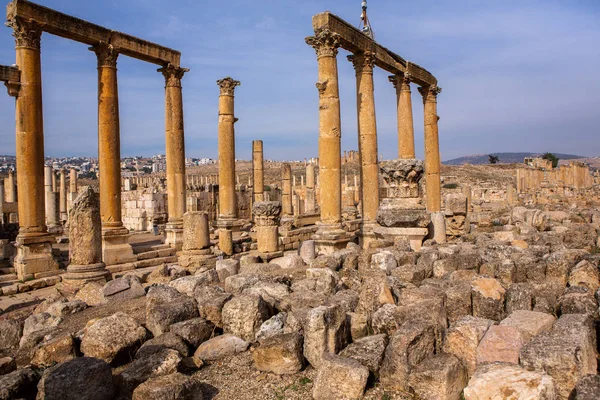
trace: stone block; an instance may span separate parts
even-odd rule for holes
[[[552,329],[555,319],[555,317],[549,314],[545,313],[523,310],[518,310],[513,312],[506,318],[500,322],[500,326],[511,326],[516,328],[520,333],[524,342],[527,343],[534,337],[542,332],[548,331]]]
[[[377,376],[383,359],[383,357],[388,341],[387,335],[383,334],[368,336],[356,340],[339,353],[340,356],[351,358],[359,362],[364,366],[368,368],[371,373],[375,376]]]
[[[284,375],[298,373],[303,367],[304,363],[302,335],[295,333],[289,333],[274,336],[260,341],[259,347],[255,348],[252,354],[255,366],[260,371],[271,372],[280,375]]]
[[[328,354],[323,358],[322,365],[319,367],[313,390],[313,399],[318,400],[337,400],[341,399],[358,400],[362,398],[367,382],[369,375],[369,370],[357,361],[349,358],[338,356],[334,354]]]
[[[489,327],[485,335],[479,344],[477,351],[477,364],[493,362],[502,362],[518,364],[520,351],[524,343],[524,341],[518,329],[512,326],[493,325]]]
[[[479,278],[471,282],[472,290],[472,296],[473,316],[499,321],[503,318],[504,312],[505,289],[503,288],[498,280],[490,278]]]
[[[304,326],[304,356],[313,367],[319,368],[325,353],[337,353],[347,345],[350,334],[345,311],[339,304],[329,306],[320,306],[313,309],[307,314]]]
[[[222,309],[226,302],[230,300],[232,296],[224,291],[222,288],[214,286],[207,286],[198,288],[193,295],[196,301],[200,317],[203,318],[212,323],[217,327],[222,328]]]
[[[249,345],[249,343],[240,338],[230,334],[222,334],[206,341],[200,345],[194,354],[194,358],[203,361],[213,361],[238,353],[246,351]]]
[[[455,355],[467,368],[468,376],[472,376],[477,366],[477,349],[480,342],[494,321],[487,319],[469,316],[465,316],[451,325],[444,339],[443,350],[444,352]]]
[[[270,317],[267,303],[263,300],[261,296],[255,295],[240,295],[235,297],[226,303],[223,308],[222,313],[223,326],[224,332],[230,333],[241,338],[246,341],[251,342],[255,340],[256,333],[262,324]]]
[[[411,372],[409,378],[409,385],[418,397],[422,399],[460,400],[462,392],[467,383],[467,374],[466,369],[456,357],[450,354],[441,353],[431,356],[427,358],[415,367]]]

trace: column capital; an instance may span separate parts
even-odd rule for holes
[[[373,69],[375,64],[375,54],[372,52],[362,52],[347,56],[347,58],[353,65],[357,74],[362,73],[373,73]]]
[[[437,99],[438,94],[442,93],[442,88],[436,85],[431,85],[429,86],[423,86],[418,88],[418,89],[422,96],[424,102],[431,101],[436,101]]]
[[[13,35],[15,38],[15,44],[17,48],[22,47],[38,50],[40,49],[42,30],[42,25],[33,21],[27,21],[19,17],[14,17],[5,24],[13,29]]]
[[[168,87],[181,87],[181,80],[186,72],[191,70],[187,68],[177,67],[169,63],[169,64],[157,70],[157,71],[162,73],[165,78],[165,85]]]
[[[315,36],[306,37],[305,40],[306,43],[314,48],[316,52],[318,58],[326,56],[331,57],[336,57],[338,53],[340,35],[332,32],[328,29],[324,29],[315,31]]]
[[[394,75],[389,76],[388,79],[393,85],[396,90],[410,90],[410,86],[411,78],[410,74],[407,72],[403,73],[401,73]]]
[[[4,82],[4,83],[7,89],[9,96],[15,97],[19,97],[18,96],[21,86],[20,82],[8,81]]]
[[[98,68],[103,67],[109,67],[116,68],[117,64],[117,59],[119,54],[113,45],[102,42],[96,44],[88,49],[96,53],[98,62]]]
[[[217,84],[220,88],[220,95],[233,96],[234,96],[234,93],[235,87],[242,85],[240,81],[233,80],[231,77],[226,77],[226,78],[218,80],[217,79]]]

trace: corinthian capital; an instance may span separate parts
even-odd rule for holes
[[[388,78],[389,80],[397,90],[403,89],[407,89],[410,90],[410,85],[411,79],[410,74],[406,73],[401,73],[394,75],[389,76]]]
[[[217,81],[217,83],[220,88],[220,94],[223,95],[234,96],[234,93],[235,87],[242,85],[240,81],[233,80],[230,76],[225,78]]]
[[[347,57],[348,59],[353,65],[357,73],[372,73],[375,63],[375,54],[371,52],[361,52]]]
[[[336,57],[338,53],[338,48],[340,47],[339,40],[340,37],[339,34],[333,33],[328,29],[323,29],[315,32],[315,36],[311,36],[304,39],[306,43],[314,48],[316,52],[318,58],[323,56]]]
[[[18,17],[14,17],[5,24],[13,29],[13,35],[15,38],[16,47],[25,47],[39,50],[40,46],[42,31],[41,25],[32,21],[26,21]]]
[[[442,92],[442,88],[436,85],[429,85],[431,86],[419,87],[419,89],[418,89],[422,96],[424,102],[431,101],[436,101],[437,99],[438,94]]]
[[[157,70],[157,71],[162,73],[165,78],[165,83],[167,87],[181,87],[181,80],[186,72],[189,72],[189,69],[187,68],[176,67],[169,63],[168,65]]]
[[[95,52],[97,57],[98,63],[98,67],[111,67],[116,68],[117,64],[117,59],[119,54],[115,48],[110,44],[101,42],[89,48],[91,51]]]

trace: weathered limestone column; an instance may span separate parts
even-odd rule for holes
[[[20,18],[14,18],[6,24],[13,28],[16,45],[16,63],[21,73],[20,89],[11,93],[16,96],[16,168],[19,174],[17,182],[20,200],[18,204],[19,223],[20,227],[16,241],[17,253],[13,262],[19,279],[22,280],[41,277],[55,274],[59,267],[52,256],[52,247],[53,237],[47,233],[45,220],[44,171],[44,149],[41,66],[40,55],[41,27],[34,23],[25,21]],[[18,201],[14,197],[12,183],[7,190],[7,201]]]
[[[279,249],[279,240],[278,229],[282,207],[280,202],[264,201],[262,202],[256,202],[253,206],[253,213],[255,217],[255,225],[257,240],[258,252],[258,256],[262,258],[265,262],[282,255],[282,253]]]
[[[432,222],[434,226],[434,239],[439,243],[445,242],[446,238],[446,230],[444,224],[444,215],[438,216],[437,213],[441,213],[441,192],[440,169],[441,163],[440,159],[438,129],[437,100],[437,95],[441,92],[441,88],[435,86],[424,87],[418,88],[423,97],[424,107],[424,125],[425,147],[425,164],[426,182],[427,210],[432,214]]]
[[[346,246],[348,239],[346,232],[341,228],[341,210],[342,206],[341,185],[341,125],[337,62],[337,56],[340,36],[325,29],[315,32],[315,36],[306,38],[306,42],[316,50],[318,65],[318,81],[316,85],[319,92],[319,161],[320,169],[319,174],[320,186],[327,189],[320,192],[320,203],[321,219],[318,230],[315,236],[317,251],[321,253],[329,253]]]
[[[209,266],[205,262],[212,257],[208,216],[207,212],[195,211],[187,211],[183,216],[183,244],[182,251],[178,259],[180,265],[193,271]]]
[[[69,211],[69,252],[70,264],[67,269],[67,273],[63,275],[63,283],[68,286],[79,287],[91,281],[105,282],[110,279],[111,275],[102,259],[102,228],[98,195],[94,191],[90,186],[77,197]]]
[[[6,196],[6,201],[9,202],[17,202],[17,195],[15,178],[15,174],[13,170],[9,170],[8,175],[7,181]]]
[[[78,191],[78,183],[77,181],[78,177],[78,173],[76,169],[72,167],[71,169],[70,167],[69,182],[70,187],[69,192],[72,193],[77,193]]]
[[[288,163],[284,163],[282,166],[282,214],[285,216],[292,216],[293,214],[292,196],[291,175],[291,165]]]
[[[263,140],[256,140],[252,142],[252,147],[253,151],[252,155],[253,165],[253,202],[259,202],[264,200],[264,172],[263,149]]]
[[[510,182],[507,186],[506,193],[506,198],[507,202],[509,205],[513,205],[514,203],[514,185],[511,183]]]
[[[218,86],[220,87],[219,106],[218,144],[219,154],[219,174],[218,178],[219,190],[219,215],[217,223],[219,229],[220,249],[227,255],[233,255],[232,229],[239,230],[235,184],[235,132],[234,125],[237,120],[234,116],[234,95],[235,87],[239,86],[240,82],[228,77],[217,81]]]
[[[186,210],[186,183],[185,160],[184,123],[181,79],[189,69],[177,67],[170,64],[158,70],[165,77],[165,121],[166,143],[166,164],[168,211],[168,221],[166,229],[166,243],[179,250],[183,244],[183,216]]]
[[[66,175],[66,171],[64,168],[60,170],[60,193],[59,197],[60,209],[60,220],[63,225],[65,224],[68,218],[67,201]]]
[[[106,265],[111,265],[129,262],[136,260],[131,247],[128,242],[128,230],[123,227],[121,213],[121,187],[120,150],[120,134],[117,71],[117,62],[118,52],[110,45],[101,43],[89,49],[96,53],[98,64],[98,143],[100,212],[102,225],[103,247],[103,260]]]
[[[375,59],[373,53],[361,53],[347,57],[353,64],[356,72],[357,92],[357,106],[360,160],[361,160],[361,197],[363,224],[370,225],[375,224],[379,203],[379,178],[377,132],[374,96],[373,71]],[[345,178],[346,187],[348,187],[347,174]]]
[[[0,224],[2,224],[6,223],[4,219],[4,214],[3,210],[5,201],[5,191],[4,187],[5,187],[3,179],[0,179]]]
[[[315,181],[315,170],[313,164],[308,164],[306,167],[306,200],[305,205],[306,203],[306,208],[305,213],[310,214],[314,214],[316,211],[316,204]]]
[[[57,199],[57,193],[53,192],[52,188],[53,178],[54,172],[51,166],[45,166],[45,201],[46,221],[47,227],[49,231],[55,230],[59,225],[59,211]]]
[[[414,131],[412,105],[410,83],[410,76],[407,73],[390,76],[389,79],[392,82],[396,90],[397,98],[397,114],[398,136],[398,154],[400,159],[411,159],[415,158]]]

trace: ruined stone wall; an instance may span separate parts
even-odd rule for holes
[[[143,190],[134,190],[132,191],[122,191],[122,218],[124,226],[128,229],[134,231],[152,231],[153,223],[164,224],[167,220],[167,193],[148,193]]]

